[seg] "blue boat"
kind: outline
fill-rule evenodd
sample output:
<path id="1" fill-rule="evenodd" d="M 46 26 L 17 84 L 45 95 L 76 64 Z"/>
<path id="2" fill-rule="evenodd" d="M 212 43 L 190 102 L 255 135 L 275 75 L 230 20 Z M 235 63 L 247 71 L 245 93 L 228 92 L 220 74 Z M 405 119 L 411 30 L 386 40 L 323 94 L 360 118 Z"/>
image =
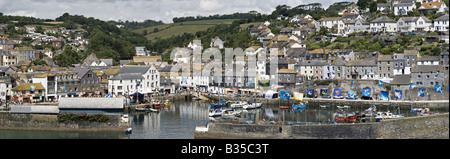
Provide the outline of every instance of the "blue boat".
<path id="1" fill-rule="evenodd" d="M 127 134 L 131 134 L 132 132 L 132 128 L 130 127 L 131 128 L 127 128 L 124 133 Z"/>
<path id="2" fill-rule="evenodd" d="M 292 105 L 293 111 L 295 112 L 299 112 L 305 110 L 306 110 L 306 108 L 307 104 L 301 104 L 299 105 Z"/>

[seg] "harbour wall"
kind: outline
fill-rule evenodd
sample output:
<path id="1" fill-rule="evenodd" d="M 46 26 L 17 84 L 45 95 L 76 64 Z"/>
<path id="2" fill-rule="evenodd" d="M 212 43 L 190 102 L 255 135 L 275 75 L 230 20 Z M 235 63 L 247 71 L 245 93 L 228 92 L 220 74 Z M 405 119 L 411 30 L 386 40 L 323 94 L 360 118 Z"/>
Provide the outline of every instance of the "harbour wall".
<path id="1" fill-rule="evenodd" d="M 70 131 L 124 131 L 124 129 L 128 128 L 130 124 L 121 122 L 121 115 L 107 115 L 110 121 L 106 122 L 90 122 L 86 121 L 74 122 L 57 122 L 57 115 L 33 114 L 11 114 L 7 112 L 0 112 L 0 129 L 25 130 L 47 130 Z"/>
<path id="2" fill-rule="evenodd" d="M 377 107 L 390 106 L 402 107 L 406 107 L 410 108 L 411 106 L 416 107 L 442 108 L 449 108 L 449 100 L 424 101 L 413 101 L 391 100 L 387 101 L 383 100 L 367 100 L 355 99 L 357 100 L 349 99 L 327 99 L 319 97 L 320 98 L 303 98 L 303 101 L 307 101 L 313 104 L 317 104 L 335 106 L 339 105 L 340 106 L 344 105 L 357 106 L 367 106 L 376 105 Z M 260 102 L 264 105 L 291 105 L 294 103 L 298 103 L 298 101 L 293 99 L 287 100 L 281 99 L 275 99 L 257 98 L 256 97 L 256 102 Z M 247 101 L 253 101 L 255 98 L 253 97 L 238 97 L 238 98 L 230 96 L 225 95 L 220 97 L 220 100 L 231 101 L 238 100 L 236 99 Z M 213 100 L 219 100 L 219 96 L 206 96 Z"/>
<path id="3" fill-rule="evenodd" d="M 194 138 L 199 139 L 283 139 L 415 139 L 444 138 L 449 139 L 449 113 L 440 114 L 427 116 L 409 117 L 387 120 L 381 122 L 352 124 L 337 124 L 315 125 L 268 125 L 246 124 L 218 123 L 210 123 L 206 132 L 194 132 Z"/>

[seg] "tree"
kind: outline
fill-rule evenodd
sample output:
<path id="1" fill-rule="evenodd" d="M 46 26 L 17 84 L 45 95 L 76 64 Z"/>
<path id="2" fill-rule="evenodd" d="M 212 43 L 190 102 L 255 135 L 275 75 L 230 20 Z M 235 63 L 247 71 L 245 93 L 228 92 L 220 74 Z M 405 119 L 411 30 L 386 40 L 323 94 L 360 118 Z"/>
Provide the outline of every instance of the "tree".
<path id="1" fill-rule="evenodd" d="M 365 9 L 366 9 L 369 4 L 371 0 L 358 0 L 356 4 L 359 8 L 360 10 Z"/>
<path id="2" fill-rule="evenodd" d="M 376 12 L 377 10 L 377 2 L 373 1 L 371 2 L 370 2 L 368 6 L 370 10 L 370 12 Z"/>

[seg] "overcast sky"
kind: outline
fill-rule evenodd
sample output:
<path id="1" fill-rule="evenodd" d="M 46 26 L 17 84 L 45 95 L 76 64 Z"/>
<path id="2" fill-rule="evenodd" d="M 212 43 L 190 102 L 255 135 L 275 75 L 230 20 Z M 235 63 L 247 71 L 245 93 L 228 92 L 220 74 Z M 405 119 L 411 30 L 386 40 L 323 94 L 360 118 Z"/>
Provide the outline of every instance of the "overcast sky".
<path id="1" fill-rule="evenodd" d="M 277 5 L 284 4 L 293 7 L 303 4 L 314 3 L 318 2 L 322 3 L 322 7 L 326 8 L 330 5 L 336 2 L 347 1 L 354 2 L 358 0 L 69 0 L 71 1 L 63 0 L 0 0 L 0 12 L 6 15 L 30 16 L 39 18 L 50 19 L 54 19 L 67 12 L 72 15 L 76 14 L 88 17 L 92 17 L 103 20 L 119 20 L 142 21 L 148 19 L 159 21 L 160 20 L 166 23 L 172 23 L 172 17 L 195 16 L 199 15 L 206 16 L 217 14 L 229 14 L 239 12 L 243 13 L 254 10 L 264 14 L 269 14 L 274 10 Z"/>

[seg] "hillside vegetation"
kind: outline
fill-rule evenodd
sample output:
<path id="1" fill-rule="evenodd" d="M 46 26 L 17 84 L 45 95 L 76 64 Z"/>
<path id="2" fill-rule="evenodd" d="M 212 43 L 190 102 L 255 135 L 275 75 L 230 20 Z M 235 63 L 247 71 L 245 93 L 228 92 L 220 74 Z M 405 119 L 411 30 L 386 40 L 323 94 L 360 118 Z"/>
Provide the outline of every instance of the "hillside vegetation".
<path id="1" fill-rule="evenodd" d="M 217 19 L 215 20 L 208 20 L 192 21 L 188 21 L 177 23 L 166 24 L 149 27 L 141 29 L 134 30 L 133 32 L 140 34 L 142 34 L 149 40 L 165 39 L 170 37 L 173 36 L 180 36 L 185 33 L 194 34 L 199 31 L 204 31 L 214 26 L 222 24 L 231 24 L 235 19 Z"/>

